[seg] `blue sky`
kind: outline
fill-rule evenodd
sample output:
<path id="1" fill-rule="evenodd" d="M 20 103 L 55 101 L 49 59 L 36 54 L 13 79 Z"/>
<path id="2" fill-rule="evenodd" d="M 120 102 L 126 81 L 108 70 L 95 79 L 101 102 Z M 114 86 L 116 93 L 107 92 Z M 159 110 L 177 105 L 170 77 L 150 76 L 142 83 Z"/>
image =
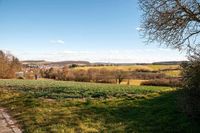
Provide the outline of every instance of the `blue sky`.
<path id="1" fill-rule="evenodd" d="M 161 47 L 156 44 L 146 45 L 143 38 L 141 38 L 137 29 L 140 25 L 141 15 L 140 11 L 138 7 L 137 0 L 0 0 L 0 49 L 9 51 L 20 59 L 22 60 L 35 59 L 43 59 L 51 61 L 72 60 L 87 60 L 93 62 L 151 62 L 158 61 L 181 60 L 185 60 L 185 54 L 181 53 L 176 50 L 168 49 Z"/>

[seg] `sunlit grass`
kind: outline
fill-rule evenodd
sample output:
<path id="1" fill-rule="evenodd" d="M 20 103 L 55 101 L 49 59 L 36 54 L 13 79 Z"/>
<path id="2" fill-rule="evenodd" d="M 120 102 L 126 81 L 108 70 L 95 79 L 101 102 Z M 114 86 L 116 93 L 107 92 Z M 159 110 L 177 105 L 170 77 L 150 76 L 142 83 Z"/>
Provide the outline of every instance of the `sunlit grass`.
<path id="1" fill-rule="evenodd" d="M 166 76 L 176 77 L 180 77 L 181 75 L 181 71 L 179 70 L 174 70 L 170 71 L 165 71 L 164 74 L 168 75 Z"/>
<path id="2" fill-rule="evenodd" d="M 148 67 L 154 70 L 158 70 L 169 69 L 176 69 L 180 67 L 179 65 L 148 65 Z"/>
<path id="3" fill-rule="evenodd" d="M 120 84 L 128 85 L 129 84 L 129 85 L 140 86 L 142 82 L 147 81 L 149 80 L 141 80 L 133 79 L 129 80 L 129 83 L 128 82 L 127 78 L 126 80 L 122 80 L 124 81 Z"/>
<path id="4" fill-rule="evenodd" d="M 153 71 L 157 70 L 158 72 L 158 70 L 167 69 L 172 69 L 179 68 L 179 65 L 132 65 L 128 66 L 99 66 L 93 67 L 95 66 L 87 67 L 78 67 L 74 69 L 82 69 L 87 70 L 92 68 L 93 69 L 104 69 L 102 68 L 110 70 L 115 70 L 120 69 L 126 71 L 132 71 L 138 69 L 143 69 Z"/>

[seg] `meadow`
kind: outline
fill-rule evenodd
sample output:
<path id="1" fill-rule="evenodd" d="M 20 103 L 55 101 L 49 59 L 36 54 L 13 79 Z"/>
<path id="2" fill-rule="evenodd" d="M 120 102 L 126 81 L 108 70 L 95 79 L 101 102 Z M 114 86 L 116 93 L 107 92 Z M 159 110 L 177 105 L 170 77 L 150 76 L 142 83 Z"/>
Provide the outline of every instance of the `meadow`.
<path id="1" fill-rule="evenodd" d="M 102 69 L 102 68 L 110 70 L 120 69 L 126 71 L 133 71 L 137 69 L 143 69 L 151 71 L 155 71 L 167 69 L 176 69 L 181 67 L 178 65 L 117 65 L 115 66 L 88 66 L 80 67 L 76 67 L 76 69 L 83 69 L 87 70 L 92 68 L 93 69 Z"/>
<path id="2" fill-rule="evenodd" d="M 88 77 L 86 76 L 91 75 L 90 78 L 92 77 L 94 78 L 97 74 L 96 79 L 86 79 L 87 82 L 95 82 L 98 78 L 98 75 L 104 75 L 104 80 L 108 83 L 115 83 L 117 73 L 119 73 L 119 71 L 122 71 L 121 76 L 124 77 L 123 81 L 119 84 L 124 84 L 140 86 L 143 82 L 150 80 L 161 79 L 173 79 L 180 78 L 181 76 L 181 69 L 180 65 L 114 65 L 112 66 L 78 66 L 71 69 L 72 73 L 78 73 L 78 71 L 84 75 L 84 71 L 86 73 L 85 76 L 81 76 L 84 77 Z M 112 79 L 112 78 L 114 79 L 109 81 L 105 79 Z M 81 74 L 79 74 L 78 76 L 79 78 Z M 99 77 L 100 79 L 102 78 L 100 77 Z M 72 80 L 74 79 L 72 78 L 71 78 Z"/>
<path id="3" fill-rule="evenodd" d="M 78 132 L 123 132 L 146 133 L 151 133 L 160 132 L 164 133 L 171 132 L 199 132 L 200 130 L 198 126 L 182 113 L 179 104 L 179 96 L 181 92 L 175 88 L 165 87 L 143 86 L 137 86 L 119 85 L 107 84 L 85 83 L 48 80 L 0 80 L 0 106 L 7 108 L 10 113 L 18 122 L 25 133 L 48 133 L 50 132 L 55 133 Z"/>

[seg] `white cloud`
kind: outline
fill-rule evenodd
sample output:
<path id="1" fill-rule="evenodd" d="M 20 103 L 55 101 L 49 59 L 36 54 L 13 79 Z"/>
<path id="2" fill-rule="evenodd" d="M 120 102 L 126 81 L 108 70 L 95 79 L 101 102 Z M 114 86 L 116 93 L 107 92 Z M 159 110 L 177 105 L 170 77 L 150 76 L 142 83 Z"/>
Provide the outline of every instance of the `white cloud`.
<path id="1" fill-rule="evenodd" d="M 59 40 L 61 39 L 57 40 L 50 40 L 50 43 L 55 44 L 64 44 L 65 43 L 64 40 Z"/>
<path id="2" fill-rule="evenodd" d="M 83 60 L 93 62 L 103 62 L 124 63 L 147 63 L 161 61 L 169 61 L 182 60 L 186 60 L 185 54 L 184 53 L 180 53 L 174 50 L 154 49 L 131 49 L 127 50 L 102 50 L 86 51 L 70 50 L 56 51 L 52 51 L 40 52 L 42 51 L 34 52 L 13 51 L 11 52 L 22 60 L 29 60 L 29 59 L 53 61 L 76 60 Z"/>

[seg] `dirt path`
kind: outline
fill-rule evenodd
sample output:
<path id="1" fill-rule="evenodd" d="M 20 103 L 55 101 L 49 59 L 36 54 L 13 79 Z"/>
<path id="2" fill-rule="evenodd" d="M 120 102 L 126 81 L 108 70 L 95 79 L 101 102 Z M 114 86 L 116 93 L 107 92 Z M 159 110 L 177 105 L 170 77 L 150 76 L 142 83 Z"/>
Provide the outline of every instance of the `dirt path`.
<path id="1" fill-rule="evenodd" d="M 15 123 L 6 112 L 5 109 L 1 108 L 0 109 L 0 133 L 22 133 L 20 129 L 17 127 Z"/>

